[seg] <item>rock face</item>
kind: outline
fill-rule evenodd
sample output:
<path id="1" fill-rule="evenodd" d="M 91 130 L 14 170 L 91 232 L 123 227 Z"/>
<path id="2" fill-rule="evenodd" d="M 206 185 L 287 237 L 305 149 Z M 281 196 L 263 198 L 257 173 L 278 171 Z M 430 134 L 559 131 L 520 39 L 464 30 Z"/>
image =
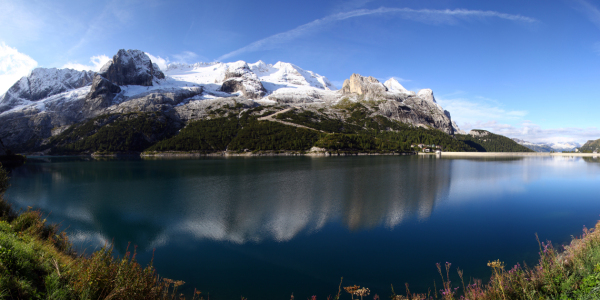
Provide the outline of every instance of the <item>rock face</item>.
<path id="1" fill-rule="evenodd" d="M 109 81 L 117 85 L 129 85 L 152 86 L 154 79 L 164 79 L 165 77 L 156 64 L 153 64 L 148 56 L 143 52 L 139 50 L 128 50 L 120 49 L 113 59 L 105 64 L 98 73 Z"/>
<path id="2" fill-rule="evenodd" d="M 121 92 L 121 88 L 111 82 L 107 79 L 98 74 L 94 78 L 93 84 L 89 93 L 86 97 L 86 110 L 90 115 L 94 115 L 93 112 L 99 109 L 105 108 L 111 105 L 114 98 L 117 93 Z"/>
<path id="3" fill-rule="evenodd" d="M 387 87 L 382 84 L 376 79 L 370 76 L 368 77 L 364 77 L 358 74 L 352 74 L 350 78 L 344 81 L 343 86 L 341 90 L 344 95 L 350 94 L 354 94 L 363 95 L 374 97 L 378 95 L 382 95 L 388 91 Z"/>
<path id="4" fill-rule="evenodd" d="M 475 130 L 471 130 L 468 134 L 474 137 L 483 137 L 488 135 L 489 133 L 489 132 L 485 130 L 481 130 L 473 129 Z"/>

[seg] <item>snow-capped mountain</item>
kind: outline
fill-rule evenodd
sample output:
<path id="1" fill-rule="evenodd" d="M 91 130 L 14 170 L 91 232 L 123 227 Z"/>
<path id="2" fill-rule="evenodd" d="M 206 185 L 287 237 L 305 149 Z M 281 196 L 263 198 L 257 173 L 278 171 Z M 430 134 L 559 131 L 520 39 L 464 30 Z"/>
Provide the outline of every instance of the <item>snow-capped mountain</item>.
<path id="1" fill-rule="evenodd" d="M 573 151 L 577 148 L 581 147 L 580 143 L 572 142 L 567 142 L 545 143 L 536 143 L 530 142 L 515 138 L 512 139 L 519 144 L 524 146 L 532 150 L 539 152 L 549 152 L 554 151 L 558 152 L 567 151 Z"/>
<path id="2" fill-rule="evenodd" d="M 170 64 L 163 71 L 141 50 L 119 50 L 117 54 L 96 73 L 89 71 L 79 71 L 68 69 L 35 69 L 29 76 L 21 78 L 0 99 L 0 139 L 7 145 L 18 151 L 24 151 L 33 145 L 38 145 L 76 123 L 104 114 L 163 111 L 183 123 L 208 117 L 208 108 L 223 105 L 223 100 L 234 100 L 250 107 L 258 105 L 291 105 L 305 109 L 317 106 L 328 110 L 342 99 L 353 101 L 375 100 L 378 106 L 377 113 L 389 118 L 418 126 L 433 127 L 451 134 L 460 130 L 452 121 L 449 113 L 437 103 L 430 88 L 416 92 L 407 90 L 393 78 L 382 84 L 376 78 L 353 74 L 339 91 L 326 77 L 285 62 L 267 64 L 261 61 L 249 63 L 242 61 L 227 63 Z"/>

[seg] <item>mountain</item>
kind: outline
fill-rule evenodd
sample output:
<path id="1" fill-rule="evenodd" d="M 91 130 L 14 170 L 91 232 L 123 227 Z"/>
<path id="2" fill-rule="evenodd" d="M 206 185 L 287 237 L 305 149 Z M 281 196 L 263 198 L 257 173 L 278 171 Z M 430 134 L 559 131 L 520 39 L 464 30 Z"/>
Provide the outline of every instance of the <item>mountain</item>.
<path id="1" fill-rule="evenodd" d="M 550 152 L 555 151 L 551 146 L 543 143 L 534 143 L 515 138 L 511 139 L 513 140 L 517 143 L 530 149 L 536 152 Z"/>
<path id="2" fill-rule="evenodd" d="M 600 139 L 596 139 L 598 140 L 588 140 L 579 150 L 582 152 L 592 152 L 597 151 L 595 152 L 600 152 Z"/>
<path id="3" fill-rule="evenodd" d="M 577 148 L 581 147 L 581 144 L 574 142 L 557 142 L 555 143 L 549 143 L 548 145 L 555 151 L 561 152 L 564 151 L 573 151 Z"/>
<path id="4" fill-rule="evenodd" d="M 514 138 L 513 139 L 515 142 L 537 152 L 550 152 L 554 151 L 556 152 L 569 151 L 573 151 L 577 148 L 581 146 L 579 143 L 573 142 L 568 142 L 546 143 L 534 143 Z"/>
<path id="5" fill-rule="evenodd" d="M 138 116 L 157 113 L 161 123 L 170 128 L 164 134 L 178 130 L 191 122 L 215 118 L 214 111 L 223 110 L 234 111 L 229 108 L 241 105 L 246 109 L 262 107 L 267 111 L 295 107 L 299 113 L 308 112 L 318 113 L 321 117 L 344 123 L 354 117 L 336 106 L 349 102 L 362 104 L 363 109 L 353 111 L 371 119 L 376 117 L 417 127 L 439 130 L 451 136 L 459 130 L 448 113 L 436 101 L 432 91 L 427 89 L 416 92 L 408 91 L 394 79 L 381 83 L 375 78 L 353 74 L 339 90 L 325 77 L 290 63 L 281 62 L 271 65 L 261 61 L 250 64 L 243 61 L 223 63 L 171 64 L 163 71 L 142 51 L 121 49 L 98 72 L 39 68 L 13 85 L 0 99 L 0 136 L 6 147 L 17 152 L 30 152 L 55 142 L 62 133 L 102 116 L 114 115 L 119 121 L 136 119 L 131 114 Z M 103 117 L 106 127 L 115 120 Z M 162 133 L 156 133 L 155 138 L 163 137 Z M 146 137 L 149 144 L 154 138 Z"/>
<path id="6" fill-rule="evenodd" d="M 458 134 L 456 135 L 457 139 L 462 141 L 474 148 L 479 152 L 535 152 L 532 150 L 519 144 L 512 139 L 483 130 L 473 129 L 467 135 Z"/>

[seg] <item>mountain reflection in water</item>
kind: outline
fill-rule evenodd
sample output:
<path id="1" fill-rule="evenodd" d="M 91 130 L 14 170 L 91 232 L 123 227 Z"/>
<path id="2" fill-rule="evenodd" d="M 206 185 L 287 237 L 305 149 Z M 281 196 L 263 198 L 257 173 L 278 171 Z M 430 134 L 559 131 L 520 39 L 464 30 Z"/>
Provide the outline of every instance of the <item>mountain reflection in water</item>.
<path id="1" fill-rule="evenodd" d="M 337 221 L 354 230 L 384 226 L 393 228 L 409 217 L 427 218 L 432 212 L 435 202 L 447 197 L 450 185 L 451 161 L 420 157 L 400 158 L 392 165 L 388 159 L 303 158 L 251 158 L 147 161 L 139 160 L 115 160 L 103 161 L 57 158 L 32 159 L 24 166 L 13 171 L 13 185 L 21 188 L 9 191 L 9 198 L 21 207 L 34 206 L 51 213 L 52 220 L 69 224 L 73 241 L 100 244 L 113 240 L 117 249 L 123 249 L 130 241 L 144 249 L 166 244 L 170 239 L 207 239 L 237 243 L 258 242 L 265 240 L 288 241 L 301 232 L 315 232 L 330 222 Z"/>

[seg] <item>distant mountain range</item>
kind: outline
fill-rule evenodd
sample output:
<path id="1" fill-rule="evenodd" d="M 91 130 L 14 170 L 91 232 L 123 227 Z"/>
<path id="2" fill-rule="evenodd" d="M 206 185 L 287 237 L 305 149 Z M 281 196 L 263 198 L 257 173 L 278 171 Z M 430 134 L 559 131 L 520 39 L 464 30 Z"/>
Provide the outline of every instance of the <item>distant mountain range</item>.
<path id="1" fill-rule="evenodd" d="M 515 142 L 537 152 L 552 152 L 573 151 L 577 148 L 581 147 L 581 144 L 574 142 L 568 142 L 546 143 L 536 143 L 530 142 L 515 138 L 512 138 Z"/>

